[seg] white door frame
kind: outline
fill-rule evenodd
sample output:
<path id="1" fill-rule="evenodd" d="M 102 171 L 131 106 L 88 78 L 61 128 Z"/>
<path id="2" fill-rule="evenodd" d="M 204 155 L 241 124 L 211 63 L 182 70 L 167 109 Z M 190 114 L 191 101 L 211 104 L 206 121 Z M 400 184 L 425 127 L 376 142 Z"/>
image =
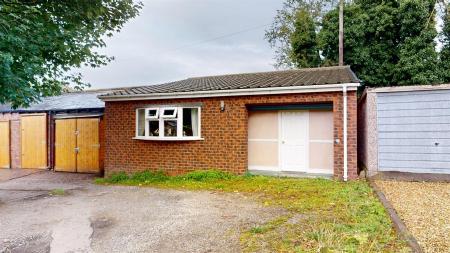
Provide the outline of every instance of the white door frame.
<path id="1" fill-rule="evenodd" d="M 306 135 L 307 139 L 305 141 L 305 168 L 302 170 L 296 171 L 292 171 L 288 170 L 287 172 L 303 172 L 308 173 L 312 172 L 309 165 L 309 115 L 309 111 L 305 110 L 306 111 L 294 110 L 291 110 L 287 111 L 278 111 L 278 171 L 286 171 L 283 167 L 282 154 L 282 150 L 281 145 L 282 147 L 283 127 L 283 112 L 302 112 L 308 115 L 305 117 L 307 118 L 306 127 Z"/>

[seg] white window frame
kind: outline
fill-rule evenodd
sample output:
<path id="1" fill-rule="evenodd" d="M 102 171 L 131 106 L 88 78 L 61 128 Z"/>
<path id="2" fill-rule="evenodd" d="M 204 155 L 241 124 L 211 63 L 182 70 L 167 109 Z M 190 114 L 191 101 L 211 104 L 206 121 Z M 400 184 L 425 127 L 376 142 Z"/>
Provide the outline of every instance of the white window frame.
<path id="1" fill-rule="evenodd" d="M 177 111 L 179 111 L 179 108 L 171 107 L 167 107 L 169 108 L 162 108 L 161 118 L 170 119 L 177 118 Z M 165 115 L 165 112 L 170 110 L 173 110 L 173 114 L 167 115 Z"/>
<path id="2" fill-rule="evenodd" d="M 152 107 L 146 108 L 136 108 L 136 130 L 134 139 L 143 140 L 171 141 L 199 140 L 204 140 L 201 136 L 201 107 L 197 106 L 187 106 L 183 107 L 164 107 L 156 108 Z M 192 109 L 194 108 L 198 110 L 198 136 L 183 136 L 183 109 Z M 177 136 L 164 136 L 164 121 L 174 121 L 177 120 Z M 139 113 L 138 113 L 140 109 L 145 109 L 145 136 L 138 136 L 139 122 Z M 150 136 L 149 127 L 149 121 L 159 121 L 159 136 Z M 149 116 L 148 113 L 149 110 L 154 110 L 157 109 L 157 116 Z M 174 113 L 171 115 L 164 115 L 164 110 L 174 110 Z"/>
<path id="3" fill-rule="evenodd" d="M 145 118 L 148 119 L 158 119 L 159 113 L 159 108 L 146 108 L 145 111 Z M 155 116 L 151 116 L 149 115 L 149 111 L 151 111 L 152 110 L 156 110 L 156 114 Z"/>

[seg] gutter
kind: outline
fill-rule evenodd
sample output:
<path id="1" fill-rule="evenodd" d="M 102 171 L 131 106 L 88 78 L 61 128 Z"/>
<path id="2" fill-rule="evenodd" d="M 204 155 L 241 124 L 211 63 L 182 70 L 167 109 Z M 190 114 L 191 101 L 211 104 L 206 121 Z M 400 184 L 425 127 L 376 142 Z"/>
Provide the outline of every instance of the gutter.
<path id="1" fill-rule="evenodd" d="M 348 142 L 348 134 L 347 123 L 348 119 L 347 104 L 347 85 L 343 83 L 342 87 L 343 97 L 343 133 L 344 157 L 344 166 L 343 170 L 344 174 L 343 176 L 343 180 L 346 181 L 348 180 L 348 146 L 347 148 Z"/>
<path id="2" fill-rule="evenodd" d="M 301 86 L 281 87 L 260 88 L 246 89 L 220 90 L 205 91 L 183 92 L 169 92 L 161 93 L 139 94 L 117 95 L 99 95 L 98 98 L 104 101 L 120 101 L 143 100 L 173 99 L 186 98 L 222 97 L 233 96 L 269 95 L 282 94 L 303 93 L 326 92 L 334 92 L 341 91 L 343 85 L 347 86 L 347 90 L 357 90 L 360 84 L 358 83 L 346 83 L 342 84 L 316 85 Z"/>

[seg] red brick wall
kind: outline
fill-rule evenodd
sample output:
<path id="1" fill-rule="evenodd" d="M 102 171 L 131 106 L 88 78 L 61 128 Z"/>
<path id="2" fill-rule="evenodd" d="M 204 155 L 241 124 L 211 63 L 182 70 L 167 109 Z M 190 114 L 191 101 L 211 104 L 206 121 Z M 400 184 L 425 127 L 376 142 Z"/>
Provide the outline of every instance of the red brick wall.
<path id="1" fill-rule="evenodd" d="M 106 130 L 105 171 L 106 175 L 119 171 L 132 172 L 147 170 L 164 170 L 171 174 L 178 174 L 197 169 L 206 169 L 215 168 L 241 174 L 247 170 L 247 129 L 248 115 L 246 105 L 265 104 L 316 103 L 333 102 L 334 122 L 334 137 L 340 139 L 339 143 L 334 145 L 334 175 L 342 179 L 343 170 L 342 93 L 337 91 L 328 93 L 315 93 L 280 95 L 252 96 L 186 99 L 137 101 L 106 102 L 105 114 Z M 201 114 L 201 133 L 204 140 L 200 141 L 154 141 L 134 140 L 136 108 L 152 104 L 192 103 L 199 102 L 203 104 Z M 356 131 L 356 92 L 348 92 L 348 158 L 349 178 L 357 178 Z M 225 112 L 220 112 L 220 101 L 224 101 L 226 108 Z"/>
<path id="2" fill-rule="evenodd" d="M 0 120 L 9 120 L 10 122 L 10 160 L 11 158 L 10 163 L 11 168 L 20 168 L 21 166 L 21 142 L 20 135 L 21 131 L 20 126 L 20 115 L 17 113 L 0 113 Z"/>

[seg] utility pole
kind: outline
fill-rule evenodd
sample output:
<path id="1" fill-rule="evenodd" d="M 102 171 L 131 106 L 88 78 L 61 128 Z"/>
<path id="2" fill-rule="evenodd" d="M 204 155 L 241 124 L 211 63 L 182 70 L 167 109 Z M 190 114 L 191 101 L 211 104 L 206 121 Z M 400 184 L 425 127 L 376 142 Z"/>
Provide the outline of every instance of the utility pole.
<path id="1" fill-rule="evenodd" d="M 340 0 L 339 5 L 339 66 L 343 66 L 344 64 L 344 14 L 343 16 L 344 8 L 344 0 Z"/>

